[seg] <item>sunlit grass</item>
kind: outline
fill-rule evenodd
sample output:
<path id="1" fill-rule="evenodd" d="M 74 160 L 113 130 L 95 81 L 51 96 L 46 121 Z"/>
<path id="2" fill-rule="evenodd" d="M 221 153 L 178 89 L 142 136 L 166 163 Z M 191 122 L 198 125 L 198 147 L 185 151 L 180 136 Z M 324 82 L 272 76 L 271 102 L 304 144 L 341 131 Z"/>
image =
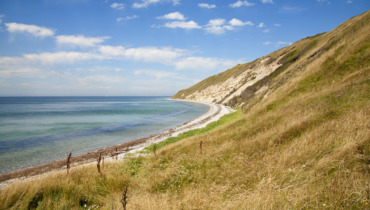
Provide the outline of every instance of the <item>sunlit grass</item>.
<path id="1" fill-rule="evenodd" d="M 332 32 L 305 39 L 280 52 L 295 47 L 298 51 L 311 46 L 284 70 L 265 83 L 269 85 L 269 93 L 265 98 L 266 90 L 245 100 L 252 102 L 243 106 L 244 114 L 239 111 L 224 117 L 206 128 L 184 134 L 185 139 L 179 137 L 157 146 L 157 155 L 147 155 L 140 157 L 130 157 L 120 161 L 106 162 L 101 169 L 102 175 L 97 172 L 95 164 L 77 168 L 72 167 L 69 176 L 64 171 L 43 177 L 12 184 L 0 191 L 0 209 L 82 209 L 97 206 L 103 209 L 122 209 L 121 199 L 123 191 L 127 186 L 127 209 L 323 209 L 369 209 L 370 113 L 370 103 L 369 26 L 370 12 L 361 16 L 351 19 L 349 23 Z M 306 45 L 312 41 L 316 41 L 315 45 Z M 202 141 L 202 154 L 199 147 Z M 281 56 L 274 54 L 276 58 Z"/>

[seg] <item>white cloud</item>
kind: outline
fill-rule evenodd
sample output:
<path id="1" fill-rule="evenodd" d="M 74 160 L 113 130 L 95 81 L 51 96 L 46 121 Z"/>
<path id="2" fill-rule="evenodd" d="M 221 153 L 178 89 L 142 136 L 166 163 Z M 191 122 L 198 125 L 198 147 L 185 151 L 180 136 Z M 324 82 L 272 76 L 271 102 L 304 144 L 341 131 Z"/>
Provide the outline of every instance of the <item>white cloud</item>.
<path id="1" fill-rule="evenodd" d="M 222 34 L 226 32 L 224 31 L 231 30 L 235 30 L 235 27 L 239 27 L 247 25 L 251 25 L 252 27 L 253 23 L 250 21 L 248 21 L 244 22 L 238 19 L 234 18 L 228 22 L 230 24 L 226 24 L 226 20 L 224 19 L 219 18 L 217 19 L 211 19 L 207 25 L 205 27 L 206 32 L 213 34 Z"/>
<path id="2" fill-rule="evenodd" d="M 257 26 L 260 28 L 264 27 L 265 26 L 263 22 L 262 22 Z"/>
<path id="3" fill-rule="evenodd" d="M 280 27 L 282 25 L 280 24 L 274 24 L 275 27 Z"/>
<path id="4" fill-rule="evenodd" d="M 352 0 L 348 0 L 347 3 L 349 4 L 353 2 Z"/>
<path id="5" fill-rule="evenodd" d="M 63 44 L 70 45 L 85 47 L 92 47 L 105 41 L 105 40 L 111 38 L 109 37 L 86 37 L 82 35 L 59 35 L 61 36 L 56 36 L 56 39 L 57 43 L 63 45 Z"/>
<path id="6" fill-rule="evenodd" d="M 131 20 L 139 18 L 139 16 L 135 15 L 131 16 L 127 16 L 124 18 L 122 17 L 116 18 L 116 21 L 119 22 L 123 20 Z"/>
<path id="7" fill-rule="evenodd" d="M 123 19 L 126 20 L 131 20 L 139 18 L 139 16 L 138 15 L 135 15 L 131 16 L 127 16 Z"/>
<path id="8" fill-rule="evenodd" d="M 37 67 L 27 66 L 16 64 L 17 65 L 9 66 L 5 67 L 5 66 L 0 67 L 0 77 L 4 78 L 9 77 L 14 77 L 33 78 L 37 77 L 39 78 L 43 77 L 42 74 L 43 74 L 41 69 Z"/>
<path id="9" fill-rule="evenodd" d="M 37 54 L 27 54 L 23 55 L 24 59 L 25 59 L 32 62 L 39 62 L 43 64 L 54 65 L 52 64 L 61 63 L 74 63 L 76 62 L 89 60 L 96 59 L 105 59 L 101 55 L 93 53 L 84 52 L 64 51 L 61 51 L 52 53 L 49 52 Z"/>
<path id="10" fill-rule="evenodd" d="M 265 33 L 269 33 L 271 31 L 268 29 L 266 29 L 261 32 Z"/>
<path id="11" fill-rule="evenodd" d="M 55 32 L 53 32 L 55 31 L 48 28 L 34 25 L 30 25 L 17 23 L 5 23 L 6 27 L 7 25 L 7 30 L 12 33 L 29 33 L 37 37 L 42 37 L 53 36 Z"/>
<path id="12" fill-rule="evenodd" d="M 118 76 L 110 76 L 102 74 L 100 75 L 92 75 L 81 78 L 78 78 L 78 80 L 81 84 L 85 86 L 89 86 L 91 85 L 95 87 L 97 85 L 105 85 L 105 87 L 109 87 L 112 83 L 121 83 L 125 81 L 126 80 L 122 77 Z"/>
<path id="13" fill-rule="evenodd" d="M 243 26 L 248 25 L 253 26 L 254 24 L 250 21 L 248 21 L 244 22 L 238 19 L 234 18 L 233 19 L 229 21 L 229 24 L 232 26 Z"/>
<path id="14" fill-rule="evenodd" d="M 173 4 L 173 6 L 181 5 L 180 4 L 180 0 L 172 0 Z"/>
<path id="15" fill-rule="evenodd" d="M 205 29 L 208 33 L 215 34 L 222 34 L 227 30 L 233 30 L 232 26 L 230 26 L 224 25 L 226 21 L 227 20 L 219 18 L 217 19 L 211 19 L 207 25 L 206 25 Z"/>
<path id="16" fill-rule="evenodd" d="M 6 16 L 2 14 L 0 14 L 0 23 L 2 23 L 2 18 Z"/>
<path id="17" fill-rule="evenodd" d="M 261 0 L 262 3 L 267 4 L 265 3 L 269 3 L 273 4 L 274 3 L 273 0 Z"/>
<path id="18" fill-rule="evenodd" d="M 269 41 L 267 41 L 262 44 L 264 45 L 270 45 L 272 43 Z"/>
<path id="19" fill-rule="evenodd" d="M 171 64 L 174 59 L 190 54 L 186 50 L 166 47 L 161 48 L 153 47 L 128 48 L 125 48 L 121 46 L 100 46 L 99 50 L 105 58 L 113 58 L 120 59 L 124 58 L 133 60 L 138 61 L 151 62 L 167 64 Z"/>
<path id="20" fill-rule="evenodd" d="M 201 28 L 196 22 L 192 21 L 175 21 L 167 23 L 163 26 L 169 28 L 180 28 L 189 30 L 192 29 L 199 29 Z"/>
<path id="21" fill-rule="evenodd" d="M 132 8 L 145 8 L 152 4 L 155 4 L 160 2 L 162 0 L 142 0 L 142 2 L 140 3 L 135 2 L 132 6 L 134 7 Z"/>
<path id="22" fill-rule="evenodd" d="M 162 16 L 157 17 L 157 19 L 161 19 L 176 20 L 184 20 L 186 19 L 183 14 L 182 14 L 179 12 L 172 12 L 174 13 L 170 13 Z"/>
<path id="23" fill-rule="evenodd" d="M 136 75 L 145 75 L 154 76 L 157 80 L 161 80 L 163 78 L 179 78 L 178 73 L 172 72 L 163 71 L 151 70 L 135 70 L 134 73 Z"/>
<path id="24" fill-rule="evenodd" d="M 229 4 L 230 7 L 235 8 L 243 6 L 254 6 L 254 3 L 250 3 L 252 2 L 238 0 L 238 1 L 232 4 Z"/>
<path id="25" fill-rule="evenodd" d="M 214 4 L 200 3 L 197 5 L 201 8 L 205 8 L 210 9 L 216 8 L 216 5 Z"/>
<path id="26" fill-rule="evenodd" d="M 122 3 L 114 3 L 109 6 L 114 9 L 123 10 L 124 8 L 124 4 Z"/>
<path id="27" fill-rule="evenodd" d="M 181 70 L 187 69 L 200 70 L 224 70 L 233 66 L 234 66 L 241 61 L 239 61 L 226 59 L 215 58 L 209 57 L 188 57 L 181 59 L 177 62 L 175 64 L 176 69 Z"/>

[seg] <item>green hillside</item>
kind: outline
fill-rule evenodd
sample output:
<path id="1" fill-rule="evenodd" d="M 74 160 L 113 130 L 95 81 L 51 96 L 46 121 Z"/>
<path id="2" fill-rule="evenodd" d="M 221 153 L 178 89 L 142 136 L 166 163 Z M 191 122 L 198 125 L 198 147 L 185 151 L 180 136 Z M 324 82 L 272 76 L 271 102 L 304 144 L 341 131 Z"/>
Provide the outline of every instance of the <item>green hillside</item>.
<path id="1" fill-rule="evenodd" d="M 277 61 L 280 66 L 275 71 L 248 87 L 238 96 L 227 102 L 230 106 L 242 108 L 244 115 L 231 121 L 225 120 L 223 124 L 210 131 L 181 140 L 157 150 L 156 155 L 128 158 L 124 160 L 105 164 L 101 176 L 96 169 L 96 164 L 79 168 L 72 168 L 69 177 L 63 172 L 23 182 L 15 183 L 0 191 L 0 209 L 82 209 L 95 206 L 105 209 L 122 209 L 123 205 L 121 201 L 124 190 L 127 186 L 127 209 L 327 209 L 369 209 L 370 193 L 370 15 L 369 11 L 345 22 L 332 31 L 304 39 L 253 62 L 239 65 L 225 72 L 207 79 L 175 95 L 174 98 L 185 98 L 190 94 L 213 85 L 219 84 L 253 66 L 259 60 L 268 58 L 268 64 Z M 199 149 L 202 141 L 202 153 Z"/>

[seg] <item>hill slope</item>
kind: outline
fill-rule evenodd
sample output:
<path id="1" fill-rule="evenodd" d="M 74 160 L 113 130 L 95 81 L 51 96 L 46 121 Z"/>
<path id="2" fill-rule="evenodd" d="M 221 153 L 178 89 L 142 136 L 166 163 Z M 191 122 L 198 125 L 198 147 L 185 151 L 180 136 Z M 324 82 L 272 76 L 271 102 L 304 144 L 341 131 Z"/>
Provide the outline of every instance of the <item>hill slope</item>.
<path id="1" fill-rule="evenodd" d="M 73 169 L 68 177 L 63 173 L 22 183 L 13 184 L 0 191 L 0 209 L 16 208 L 60 208 L 69 209 L 97 205 L 106 209 L 122 207 L 120 202 L 124 188 L 128 186 L 128 209 L 313 209 L 321 208 L 339 209 L 366 209 L 370 200 L 369 176 L 370 169 L 370 16 L 369 11 L 347 21 L 330 32 L 309 37 L 253 62 L 239 65 L 225 72 L 207 79 L 186 90 L 180 91 L 174 98 L 182 98 L 213 101 L 239 107 L 246 113 L 242 117 L 210 132 L 189 138 L 167 146 L 156 152 L 158 156 L 137 157 L 106 164 L 101 175 L 96 172 L 96 166 L 88 166 L 81 169 Z M 202 141 L 202 153 L 198 150 Z"/>

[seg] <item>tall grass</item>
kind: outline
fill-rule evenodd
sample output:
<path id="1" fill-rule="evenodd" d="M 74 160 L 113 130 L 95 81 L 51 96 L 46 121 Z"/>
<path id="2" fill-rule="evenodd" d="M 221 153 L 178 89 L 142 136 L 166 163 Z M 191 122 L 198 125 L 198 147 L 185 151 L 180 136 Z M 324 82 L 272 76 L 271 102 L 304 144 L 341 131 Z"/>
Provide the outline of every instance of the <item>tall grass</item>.
<path id="1" fill-rule="evenodd" d="M 156 145 L 156 149 L 159 149 L 165 146 L 193 136 L 203 134 L 207 132 L 211 131 L 221 126 L 229 123 L 234 121 L 242 116 L 243 114 L 240 109 L 239 109 L 234 112 L 223 116 L 217 121 L 208 124 L 206 127 L 197 129 L 190 130 L 180 134 L 178 136 L 174 137 L 170 137 L 165 140 L 160 142 Z M 155 145 L 151 145 L 145 148 L 144 148 L 142 152 L 145 153 L 149 153 L 153 152 L 153 146 Z"/>
<path id="2" fill-rule="evenodd" d="M 76 209 L 97 206 L 103 209 L 122 209 L 123 190 L 129 185 L 129 197 L 126 203 L 127 209 L 368 209 L 370 197 L 369 173 L 370 153 L 370 105 L 369 24 L 362 24 L 370 21 L 370 11 L 353 19 L 331 32 L 302 40 L 307 42 L 317 39 L 317 43 L 303 54 L 282 72 L 271 80 L 271 88 L 268 93 L 262 91 L 253 95 L 251 99 L 256 104 L 244 106 L 245 114 L 238 110 L 232 120 L 221 123 L 222 119 L 212 129 L 193 135 L 189 133 L 186 139 L 162 146 L 157 145 L 157 156 L 133 157 L 118 161 L 106 162 L 103 175 L 96 173 L 94 164 L 71 169 L 68 178 L 61 172 L 11 184 L 7 188 L 0 190 L 0 209 Z M 332 42 L 334 36 L 337 40 L 328 50 L 322 50 Z M 200 145 L 201 141 L 203 146 L 202 154 L 198 152 Z M 303 43 L 299 42 L 291 47 Z"/>

